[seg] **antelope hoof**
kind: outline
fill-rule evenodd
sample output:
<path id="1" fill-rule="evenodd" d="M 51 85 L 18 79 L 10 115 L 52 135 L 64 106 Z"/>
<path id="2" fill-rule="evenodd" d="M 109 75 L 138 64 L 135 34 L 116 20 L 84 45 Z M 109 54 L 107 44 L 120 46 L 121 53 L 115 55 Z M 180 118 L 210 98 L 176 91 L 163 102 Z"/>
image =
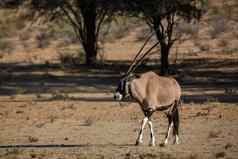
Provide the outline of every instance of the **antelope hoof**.
<path id="1" fill-rule="evenodd" d="M 180 144 L 180 140 L 177 136 L 174 141 L 174 144 Z"/>
<path id="2" fill-rule="evenodd" d="M 138 140 L 137 140 L 135 145 L 138 146 L 142 144 L 144 142 L 142 142 Z"/>
<path id="3" fill-rule="evenodd" d="M 150 143 L 149 146 L 154 147 L 155 145 L 155 143 Z"/>
<path id="4" fill-rule="evenodd" d="M 163 144 L 164 144 L 164 146 L 168 144 L 168 139 L 166 138 Z"/>
<path id="5" fill-rule="evenodd" d="M 160 147 L 164 147 L 166 145 L 164 143 L 160 143 L 159 145 Z"/>

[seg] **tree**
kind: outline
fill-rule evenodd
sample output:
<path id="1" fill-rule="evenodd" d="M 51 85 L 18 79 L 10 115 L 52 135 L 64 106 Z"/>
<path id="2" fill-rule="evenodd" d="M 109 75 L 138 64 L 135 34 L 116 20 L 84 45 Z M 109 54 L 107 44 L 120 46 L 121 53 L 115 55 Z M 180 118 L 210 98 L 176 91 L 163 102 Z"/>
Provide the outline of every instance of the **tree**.
<path id="1" fill-rule="evenodd" d="M 106 7 L 102 7 L 103 0 L 50 0 L 31 0 L 31 7 L 39 13 L 44 16 L 48 15 L 49 19 L 57 19 L 64 20 L 71 25 L 78 39 L 81 43 L 86 54 L 86 64 L 91 65 L 95 64 L 96 60 L 98 47 L 97 42 L 101 25 L 108 16 L 106 16 L 108 11 Z"/>
<path id="2" fill-rule="evenodd" d="M 16 7 L 24 4 L 24 7 L 29 9 L 30 13 L 34 13 L 30 15 L 35 18 L 39 18 L 42 17 L 48 20 L 62 20 L 70 24 L 75 32 L 76 36 L 82 45 L 84 50 L 86 54 L 86 64 L 89 65 L 95 64 L 96 60 L 98 47 L 97 44 L 100 29 L 103 23 L 106 19 L 110 18 L 109 9 L 111 1 L 105 0 L 3 0 L 0 5 L 1 7 L 5 6 L 6 7 Z"/>
<path id="3" fill-rule="evenodd" d="M 2 7 L 7 8 L 5 7 L 10 8 L 15 7 L 21 4 L 23 0 L 1 0 L 0 3 L 0 7 Z"/>
<path id="4" fill-rule="evenodd" d="M 174 29 L 177 24 L 183 19 L 190 20 L 194 18 L 199 19 L 201 15 L 201 10 L 197 2 L 193 0 L 147 0 L 149 1 L 141 0 L 128 0 L 127 2 L 131 7 L 130 11 L 134 14 L 135 13 L 140 16 L 142 12 L 142 17 L 150 27 L 150 28 L 154 30 L 158 41 L 160 46 L 161 64 L 161 74 L 167 74 L 169 67 L 169 62 L 168 58 L 169 56 L 170 50 L 174 43 L 179 37 L 174 34 Z"/>

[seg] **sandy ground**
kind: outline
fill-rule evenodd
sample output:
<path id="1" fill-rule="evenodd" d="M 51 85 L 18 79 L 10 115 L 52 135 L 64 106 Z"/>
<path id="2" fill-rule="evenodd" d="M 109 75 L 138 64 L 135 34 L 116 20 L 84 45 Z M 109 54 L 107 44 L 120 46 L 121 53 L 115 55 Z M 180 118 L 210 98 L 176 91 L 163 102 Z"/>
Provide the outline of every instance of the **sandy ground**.
<path id="1" fill-rule="evenodd" d="M 106 101 L 102 102 L 92 101 L 71 100 L 35 101 L 28 98 L 16 97 L 14 100 L 8 99 L 1 100 L 0 106 L 1 110 L 0 118 L 1 122 L 0 139 L 0 158 L 6 159 L 9 158 L 97 158 L 221 158 L 236 158 L 238 154 L 238 141 L 236 137 L 238 130 L 237 121 L 238 108 L 236 104 L 226 104 L 214 102 L 207 102 L 203 104 L 184 104 L 181 110 L 181 127 L 180 131 L 181 141 L 181 145 L 169 145 L 165 147 L 158 146 L 163 141 L 167 127 L 167 120 L 163 113 L 156 113 L 153 117 L 154 128 L 156 133 L 156 147 L 148 147 L 149 139 L 148 128 L 143 136 L 145 140 L 143 145 L 138 147 L 134 146 L 139 127 L 140 122 L 143 117 L 139 107 L 134 103 L 123 103 L 122 105 L 113 101 Z"/>
<path id="2" fill-rule="evenodd" d="M 156 140 L 156 147 L 149 147 L 149 133 L 147 127 L 144 136 L 144 144 L 140 146 L 135 146 L 135 142 L 143 115 L 138 104 L 131 102 L 116 103 L 112 98 L 112 93 L 120 77 L 119 72 L 125 71 L 125 66 L 121 68 L 117 65 L 116 69 L 112 67 L 89 69 L 84 67 L 70 68 L 55 64 L 59 59 L 59 54 L 55 48 L 51 48 L 28 51 L 15 50 L 17 52 L 7 54 L 0 58 L 0 159 L 101 159 L 105 158 L 116 159 L 176 159 L 190 159 L 219 158 L 234 159 L 238 158 L 238 142 L 237 138 L 238 130 L 238 63 L 237 52 L 230 53 L 221 51 L 213 53 L 205 52 L 194 53 L 199 47 L 188 41 L 186 45 L 192 45 L 189 49 L 183 45 L 179 51 L 178 58 L 173 52 L 170 56 L 172 67 L 177 71 L 177 78 L 182 87 L 183 93 L 183 105 L 180 111 L 181 117 L 181 126 L 180 130 L 181 144 L 177 145 L 170 144 L 164 147 L 159 145 L 164 139 L 167 128 L 167 120 L 164 114 L 158 112 L 153 115 L 153 121 Z M 124 64 L 133 58 L 143 42 L 136 42 L 135 36 L 132 32 L 129 37 L 121 39 L 113 43 L 107 43 L 102 55 L 103 59 Z M 238 42 L 235 38 L 230 44 L 237 48 Z M 212 40 L 215 49 L 218 42 Z M 158 56 L 153 57 L 158 61 Z M 153 70 L 158 71 L 158 66 Z"/>
<path id="3" fill-rule="evenodd" d="M 160 112 L 154 113 L 153 118 L 154 127 L 156 138 L 156 147 L 148 147 L 149 139 L 148 128 L 144 135 L 144 144 L 141 146 L 134 146 L 135 142 L 143 115 L 138 104 L 131 102 L 124 102 L 120 103 L 116 102 L 112 99 L 112 93 L 119 78 L 118 74 L 104 70 L 87 70 L 79 69 L 67 71 L 68 70 L 51 70 L 47 72 L 42 68 L 22 67 L 12 68 L 11 75 L 5 74 L 1 82 L 0 111 L 0 158 L 5 159 L 26 159 L 30 158 L 49 159 L 66 159 L 73 158 L 77 159 L 94 158 L 160 158 L 164 159 L 177 158 L 186 158 L 190 159 L 199 158 L 237 158 L 238 154 L 238 142 L 237 138 L 238 128 L 237 86 L 236 65 L 232 63 L 233 68 L 222 62 L 212 63 L 203 65 L 210 68 L 204 71 L 202 65 L 195 71 L 184 71 L 183 80 L 179 79 L 182 84 L 183 90 L 183 97 L 184 103 L 181 110 L 181 126 L 180 130 L 181 144 L 177 145 L 170 144 L 164 147 L 160 146 L 164 139 L 167 126 L 167 120 L 164 114 Z M 215 73 L 211 66 L 217 67 L 216 65 L 221 67 L 217 71 L 224 74 Z M 214 73 L 209 79 L 205 80 L 205 75 Z M 235 74 L 228 74 L 232 72 Z"/>

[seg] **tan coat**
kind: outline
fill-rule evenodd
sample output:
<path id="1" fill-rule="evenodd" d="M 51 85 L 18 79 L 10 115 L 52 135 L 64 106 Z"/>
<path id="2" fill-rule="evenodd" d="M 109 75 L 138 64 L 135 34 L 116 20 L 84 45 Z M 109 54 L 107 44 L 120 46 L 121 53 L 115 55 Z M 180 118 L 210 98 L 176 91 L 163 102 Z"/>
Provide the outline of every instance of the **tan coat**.
<path id="1" fill-rule="evenodd" d="M 155 73 L 150 71 L 143 74 L 138 78 L 135 79 L 131 81 L 130 85 L 132 97 L 133 96 L 141 106 L 143 110 L 149 109 L 156 110 L 160 109 L 160 107 L 171 105 L 176 101 L 179 101 L 181 96 L 181 88 L 177 82 L 174 78 L 160 76 Z"/>

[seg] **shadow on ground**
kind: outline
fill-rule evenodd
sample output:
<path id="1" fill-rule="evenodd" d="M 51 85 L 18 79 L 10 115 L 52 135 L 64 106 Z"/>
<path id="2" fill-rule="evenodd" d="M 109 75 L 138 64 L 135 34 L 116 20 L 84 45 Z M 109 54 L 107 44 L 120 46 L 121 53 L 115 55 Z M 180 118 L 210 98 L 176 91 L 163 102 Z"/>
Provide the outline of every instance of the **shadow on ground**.
<path id="1" fill-rule="evenodd" d="M 77 148 L 82 147 L 106 147 L 110 146 L 111 148 L 111 146 L 120 147 L 125 147 L 136 146 L 133 144 L 125 144 L 121 145 L 111 144 L 92 144 L 94 145 L 86 144 L 85 145 L 79 144 L 23 144 L 19 145 L 0 145 L 0 149 L 15 148 L 70 148 L 79 147 Z"/>
<path id="2" fill-rule="evenodd" d="M 104 64 L 96 65 L 90 68 L 84 65 L 80 65 L 72 67 L 62 67 L 62 65 L 53 64 L 49 65 L 26 65 L 14 63 L 10 64 L 0 64 L 0 96 L 6 96 L 36 94 L 53 93 L 57 92 L 64 93 L 91 93 L 91 97 L 74 97 L 73 100 L 92 101 L 111 101 L 114 99 L 107 97 L 94 97 L 92 93 L 111 93 L 114 89 L 120 77 L 120 72 L 126 72 L 130 61 L 108 61 Z M 183 101 L 186 103 L 194 102 L 195 103 L 201 103 L 205 102 L 209 99 L 215 99 L 221 102 L 237 103 L 238 101 L 237 94 L 238 96 L 238 64 L 237 60 L 197 59 L 196 60 L 188 59 L 183 61 L 179 64 L 171 66 L 177 73 L 176 78 L 182 86 L 183 90 L 189 92 L 200 91 L 200 94 L 187 94 L 183 96 Z M 138 70 L 138 72 L 143 72 L 151 70 L 158 72 L 159 65 L 142 65 Z M 206 91 L 214 92 L 212 93 L 203 94 L 203 92 L 208 92 Z"/>

